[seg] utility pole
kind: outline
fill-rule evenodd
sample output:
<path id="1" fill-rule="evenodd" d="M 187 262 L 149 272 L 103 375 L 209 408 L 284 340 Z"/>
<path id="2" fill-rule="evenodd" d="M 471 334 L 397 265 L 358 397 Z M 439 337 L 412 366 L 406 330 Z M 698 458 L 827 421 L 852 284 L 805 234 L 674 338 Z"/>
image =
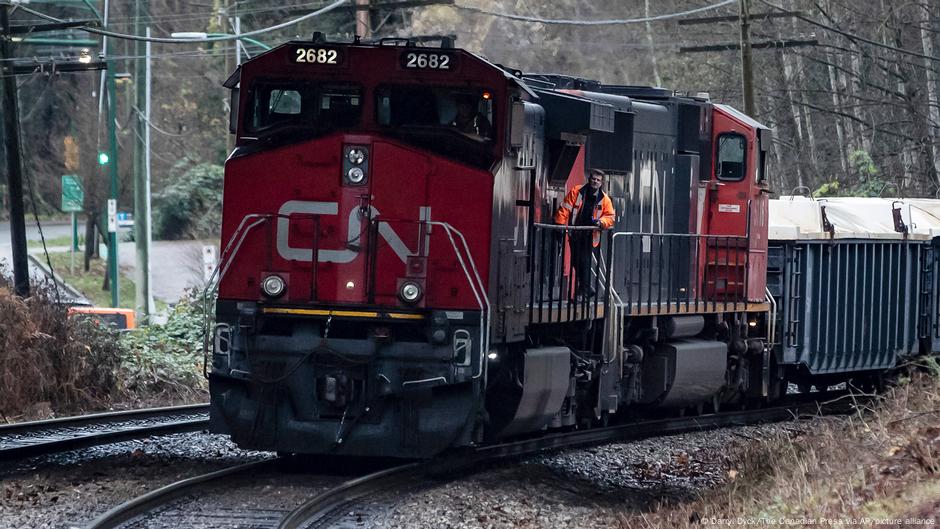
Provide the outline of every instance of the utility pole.
<path id="1" fill-rule="evenodd" d="M 740 12 L 741 52 L 742 84 L 745 113 L 750 116 L 756 116 L 756 108 L 753 81 L 752 60 L 749 25 L 749 0 L 739 0 Z"/>
<path id="2" fill-rule="evenodd" d="M 108 127 L 109 145 L 109 162 L 107 166 L 110 177 L 110 196 L 116 205 L 119 193 L 118 184 L 118 148 L 116 128 L 116 82 L 114 74 L 114 62 L 109 58 L 107 70 Z M 120 302 L 119 286 L 118 243 L 117 229 L 116 225 L 112 226 L 109 218 L 109 233 L 108 256 L 109 278 L 111 294 L 112 307 L 118 307 Z"/>
<path id="3" fill-rule="evenodd" d="M 750 26 L 752 20 L 765 20 L 788 17 L 801 14 L 799 11 L 789 12 L 750 13 L 749 4 L 750 0 L 739 0 L 739 14 L 682 19 L 678 21 L 678 26 L 707 25 L 738 22 L 740 26 L 740 39 L 734 42 L 700 45 L 679 48 L 679 53 L 710 52 L 741 49 L 742 89 L 744 108 L 745 113 L 751 116 L 756 116 L 757 110 L 753 79 L 753 68 L 752 49 L 787 48 L 805 46 L 814 46 L 819 43 L 815 38 L 797 39 L 781 39 L 770 41 L 765 41 L 752 44 L 750 36 Z"/>
<path id="4" fill-rule="evenodd" d="M 370 7 L 370 0 L 356 0 L 356 9 L 355 13 L 356 27 L 356 35 L 365 38 L 371 37 L 371 33 L 370 16 L 371 12 Z"/>
<path id="5" fill-rule="evenodd" d="M 135 93 L 136 137 L 134 155 L 134 227 L 136 252 L 135 293 L 135 311 L 145 318 L 150 316 L 152 307 L 149 254 L 150 250 L 149 205 L 150 192 L 149 179 L 149 110 L 144 109 L 148 104 L 149 81 L 147 73 L 149 65 L 149 56 L 142 58 L 150 48 L 150 42 L 145 43 L 138 40 L 134 44 L 135 66 L 134 83 Z M 142 7 L 143 0 L 135 0 L 135 35 L 142 35 L 142 21 L 145 11 Z"/>
<path id="6" fill-rule="evenodd" d="M 0 66 L 10 64 L 2 70 L 3 84 L 3 104 L 2 109 L 4 129 L 4 141 L 6 154 L 9 196 L 9 205 L 15 294 L 27 298 L 30 294 L 29 275 L 25 228 L 25 216 L 23 200 L 22 171 L 18 116 L 17 90 L 10 48 L 11 31 L 9 17 L 9 5 L 0 5 Z"/>

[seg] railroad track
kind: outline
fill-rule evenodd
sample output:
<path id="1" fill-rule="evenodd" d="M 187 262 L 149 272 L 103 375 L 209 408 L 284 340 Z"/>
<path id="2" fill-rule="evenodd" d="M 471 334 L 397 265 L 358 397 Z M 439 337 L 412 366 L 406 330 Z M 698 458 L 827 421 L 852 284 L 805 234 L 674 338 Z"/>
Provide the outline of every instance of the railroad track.
<path id="1" fill-rule="evenodd" d="M 661 419 L 595 429 L 558 433 L 541 437 L 451 452 L 437 459 L 408 463 L 363 474 L 324 489 L 292 510 L 256 526 L 274 529 L 301 529 L 324 528 L 345 522 L 355 524 L 362 521 L 343 519 L 363 511 L 352 508 L 374 497 L 391 494 L 396 497 L 414 490 L 478 471 L 499 460 L 535 454 L 543 451 L 586 446 L 725 427 L 793 419 L 807 414 L 834 413 L 850 409 L 851 401 L 843 401 L 838 405 L 823 405 L 813 402 L 757 410 L 735 411 L 692 417 Z M 200 494 L 199 489 L 214 490 L 238 477 L 274 468 L 280 459 L 244 465 L 181 481 L 154 491 L 115 508 L 93 521 L 86 529 L 115 529 L 123 527 L 126 522 L 146 516 L 148 512 L 158 511 L 182 496 Z"/>
<path id="2" fill-rule="evenodd" d="M 153 436 L 202 430 L 208 426 L 208 404 L 193 405 L 104 413 L 39 421 L 0 425 L 0 462 L 104 444 Z"/>

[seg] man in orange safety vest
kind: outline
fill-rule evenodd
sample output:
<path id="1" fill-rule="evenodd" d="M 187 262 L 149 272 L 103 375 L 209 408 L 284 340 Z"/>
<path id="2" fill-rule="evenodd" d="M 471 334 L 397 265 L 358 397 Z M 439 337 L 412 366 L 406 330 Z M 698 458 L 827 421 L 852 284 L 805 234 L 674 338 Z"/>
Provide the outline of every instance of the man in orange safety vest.
<path id="1" fill-rule="evenodd" d="M 577 295 L 587 298 L 596 295 L 595 289 L 591 285 L 592 260 L 596 257 L 600 242 L 600 231 L 611 228 L 615 221 L 615 211 L 611 200 L 607 194 L 602 190 L 606 176 L 602 170 L 592 169 L 586 184 L 574 186 L 567 194 L 564 201 L 555 214 L 554 218 L 555 224 L 569 226 L 592 226 L 597 229 L 591 231 L 591 236 L 580 230 L 572 230 L 569 240 L 572 257 L 572 264 L 576 272 Z"/>

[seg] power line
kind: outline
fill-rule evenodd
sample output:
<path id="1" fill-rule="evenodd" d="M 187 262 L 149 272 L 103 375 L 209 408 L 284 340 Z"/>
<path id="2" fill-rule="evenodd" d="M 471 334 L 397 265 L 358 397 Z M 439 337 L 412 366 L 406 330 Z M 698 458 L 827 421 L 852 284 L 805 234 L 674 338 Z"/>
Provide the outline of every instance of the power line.
<path id="1" fill-rule="evenodd" d="M 864 42 L 870 45 L 913 56 L 933 61 L 940 62 L 940 57 L 932 56 L 901 48 L 896 47 L 865 38 L 822 23 L 807 17 L 794 13 L 791 16 L 818 27 L 841 35 L 849 39 Z M 776 10 L 789 12 L 789 11 L 766 0 L 758 0 L 762 3 Z"/>
<path id="2" fill-rule="evenodd" d="M 466 5 L 454 4 L 455 8 L 480 14 L 520 21 L 546 24 L 587 26 L 618 25 L 650 22 L 677 18 L 725 6 L 736 2 L 739 0 L 724 0 L 717 3 L 682 12 L 630 19 L 588 20 L 564 19 L 549 19 L 538 17 L 503 13 Z"/>
<path id="3" fill-rule="evenodd" d="M 235 35 L 195 39 L 187 38 L 183 39 L 159 37 L 145 37 L 120 33 L 84 26 L 76 29 L 117 39 L 165 43 L 178 43 L 211 42 L 232 41 L 251 36 L 258 35 L 285 28 L 326 13 L 347 4 L 350 0 L 336 0 L 336 1 L 318 10 L 277 25 Z M 66 21 L 17 4 L 18 8 L 47 20 L 61 23 Z M 12 5 L 3 1 L 0 5 Z"/>

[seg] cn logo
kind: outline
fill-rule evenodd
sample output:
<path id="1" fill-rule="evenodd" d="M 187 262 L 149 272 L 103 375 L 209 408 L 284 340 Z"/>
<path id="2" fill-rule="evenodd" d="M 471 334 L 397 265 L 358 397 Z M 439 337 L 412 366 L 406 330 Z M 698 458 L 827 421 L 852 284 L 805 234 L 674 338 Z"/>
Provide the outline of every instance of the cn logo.
<path id="1" fill-rule="evenodd" d="M 295 201 L 284 202 L 278 213 L 276 242 L 278 254 L 286 260 L 309 262 L 313 260 L 313 247 L 292 247 L 289 240 L 290 222 L 289 215 L 294 214 L 315 215 L 319 216 L 330 215 L 338 215 L 338 202 Z M 357 207 L 350 210 L 344 244 L 344 249 L 318 249 L 317 262 L 349 263 L 356 259 L 359 252 L 346 247 L 359 241 L 360 236 L 363 236 L 360 215 L 360 209 Z M 411 251 L 388 223 L 379 223 L 378 234 L 386 242 L 404 264 L 408 257 L 416 254 Z M 419 207 L 419 220 L 424 221 L 430 220 L 430 207 Z M 369 205 L 372 218 L 378 217 L 380 211 Z"/>

